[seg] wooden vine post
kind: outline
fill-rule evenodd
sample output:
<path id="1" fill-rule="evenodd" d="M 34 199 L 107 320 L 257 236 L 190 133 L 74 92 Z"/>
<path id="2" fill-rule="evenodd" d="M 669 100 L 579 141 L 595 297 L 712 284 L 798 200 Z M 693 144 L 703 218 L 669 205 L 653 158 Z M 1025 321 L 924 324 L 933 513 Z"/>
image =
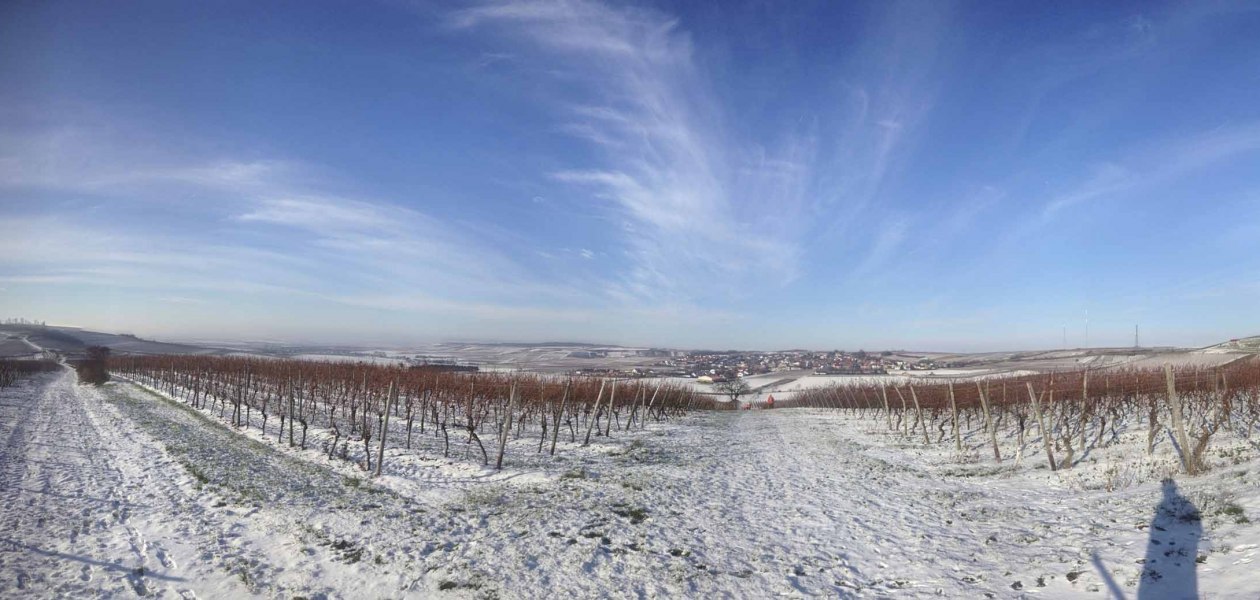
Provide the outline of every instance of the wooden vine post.
<path id="1" fill-rule="evenodd" d="M 606 437 L 611 437 L 611 432 L 614 415 L 613 416 L 613 411 L 615 400 L 618 380 L 614 379 L 611 386 L 610 399 L 608 405 L 604 435 Z"/>
<path id="2" fill-rule="evenodd" d="M 591 436 L 595 423 L 596 419 L 598 416 L 601 402 L 606 383 L 606 380 L 601 380 L 600 387 L 596 400 L 592 409 L 592 414 L 588 422 L 588 427 L 583 445 L 584 446 L 589 445 Z"/>
<path id="3" fill-rule="evenodd" d="M 891 431 L 893 428 L 893 424 L 891 411 L 885 386 L 881 382 L 880 386 L 880 390 L 885 412 L 887 424 L 887 429 Z"/>
<path id="4" fill-rule="evenodd" d="M 895 390 L 902 404 L 902 410 L 900 414 L 900 420 L 904 437 L 910 437 L 908 417 L 907 419 L 908 407 L 904 396 L 901 392 L 899 387 L 894 387 Z"/>
<path id="5" fill-rule="evenodd" d="M 921 427 L 924 438 L 925 444 L 930 444 L 930 439 L 927 427 L 926 420 L 924 419 L 923 412 L 913 385 L 907 387 L 909 387 Z"/>
<path id="6" fill-rule="evenodd" d="M 952 417 L 952 431 L 957 452 L 962 453 L 962 447 L 958 412 L 953 383 L 951 380 L 948 384 L 948 388 Z"/>
<path id="7" fill-rule="evenodd" d="M 510 436 L 517 395 L 515 379 L 513 381 L 510 388 L 507 410 L 502 420 L 500 435 L 498 454 L 496 462 L 496 469 L 501 471 L 508 437 Z"/>
<path id="8" fill-rule="evenodd" d="M 986 432 L 989 434 L 993 450 L 995 461 L 1001 462 L 1001 457 L 997 440 L 996 431 L 996 427 L 993 423 L 988 400 L 987 393 L 977 380 L 976 383 L 984 415 Z"/>
<path id="9" fill-rule="evenodd" d="M 552 437 L 549 454 L 554 456 L 559 433 L 561 419 L 565 410 L 572 382 L 572 378 L 566 381 L 559 408 L 554 417 Z"/>
<path id="10" fill-rule="evenodd" d="M 1185 432 L 1181 400 L 1175 389 L 1175 377 L 1170 364 L 1165 364 L 1164 368 L 1167 386 L 1167 393 L 1170 406 L 1171 416 L 1174 432 L 1183 460 L 1183 464 L 1188 475 L 1197 475 L 1198 469 L 1192 456 L 1188 438 Z"/>
<path id="11" fill-rule="evenodd" d="M 1034 415 L 1038 422 L 1043 443 L 1046 452 L 1050 467 L 1052 471 L 1057 471 L 1057 467 L 1054 458 L 1050 440 L 1050 434 L 1046 426 L 1044 416 L 1037 396 L 1031 382 L 1026 382 L 1027 387 L 1034 411 Z"/>
<path id="12" fill-rule="evenodd" d="M 1089 410 L 1088 399 L 1088 386 L 1089 380 L 1088 376 L 1089 372 L 1087 368 L 1082 375 L 1082 394 L 1080 407 L 1079 432 L 1079 444 L 1083 453 L 1086 448 L 1087 430 Z"/>
<path id="13" fill-rule="evenodd" d="M 645 406 L 640 419 L 640 429 L 646 429 L 647 423 L 647 418 L 657 398 L 662 383 L 658 381 L 650 400 Z"/>
<path id="14" fill-rule="evenodd" d="M 375 475 L 378 477 L 382 474 L 383 461 L 383 457 L 386 441 L 391 406 L 395 399 L 397 392 L 397 386 L 396 381 L 391 381 L 386 400 L 385 410 L 383 424 L 380 433 L 380 437 Z"/>

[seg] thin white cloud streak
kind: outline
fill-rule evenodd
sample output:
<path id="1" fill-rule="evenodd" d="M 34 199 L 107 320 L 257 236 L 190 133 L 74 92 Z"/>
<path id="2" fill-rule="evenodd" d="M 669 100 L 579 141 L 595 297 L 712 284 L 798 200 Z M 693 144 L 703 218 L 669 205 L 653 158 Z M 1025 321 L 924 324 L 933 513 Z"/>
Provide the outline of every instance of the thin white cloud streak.
<path id="1" fill-rule="evenodd" d="M 366 229 L 391 229 L 398 224 L 378 207 L 363 202 L 347 201 L 332 201 L 327 199 L 306 197 L 302 198 L 285 197 L 276 199 L 264 199 L 257 205 L 238 217 L 242 221 L 262 222 L 322 231 L 352 231 Z"/>
<path id="2" fill-rule="evenodd" d="M 400 293 L 409 289 L 426 291 L 440 290 L 445 296 L 465 301 L 510 303 L 578 302 L 589 304 L 598 300 L 569 281 L 550 280 L 526 268 L 508 255 L 513 241 L 494 227 L 466 226 L 454 222 L 438 220 L 415 210 L 390 204 L 326 197 L 287 197 L 259 200 L 252 209 L 235 218 L 242 223 L 269 225 L 301 232 L 301 242 L 331 265 L 345 264 L 364 276 L 369 288 Z M 335 265 L 329 273 L 336 276 Z"/>
<path id="3" fill-rule="evenodd" d="M 24 131 L 4 128 L 0 137 L 0 189 L 15 191 L 28 189 L 117 196 L 136 193 L 152 195 L 163 186 L 250 195 L 264 190 L 264 183 L 279 179 L 294 180 L 300 176 L 309 177 L 298 164 L 279 160 L 241 160 L 192 157 L 170 148 L 168 140 L 146 144 L 136 144 L 133 139 L 145 137 L 140 131 L 128 130 L 125 134 L 118 131 L 121 127 L 65 126 L 46 130 Z"/>
<path id="4" fill-rule="evenodd" d="M 129 232 L 60 215 L 31 217 L 9 216 L 0 225 L 0 269 L 11 271 L 54 271 L 95 278 L 112 277 L 116 284 L 149 281 L 149 285 L 162 284 L 203 276 L 210 281 L 238 281 L 249 278 L 269 282 L 285 282 L 297 287 L 313 285 L 316 280 L 303 274 L 319 266 L 315 261 L 291 254 L 246 246 L 211 242 L 194 236 L 171 237 L 154 232 Z"/>
<path id="5" fill-rule="evenodd" d="M 829 216 L 830 226 L 819 230 L 814 237 L 822 241 L 847 237 L 873 213 L 882 210 L 886 182 L 902 170 L 922 135 L 922 127 L 930 117 L 938 91 L 944 83 L 942 65 L 948 62 L 949 52 L 945 44 L 951 20 L 950 7 L 945 3 L 895 3 L 882 5 L 850 55 L 846 93 L 840 100 L 838 125 L 822 133 L 832 144 L 814 190 L 815 210 Z"/>
<path id="6" fill-rule="evenodd" d="M 1014 216 L 1012 225 L 1003 229 L 979 259 L 966 263 L 965 268 L 958 272 L 957 280 L 966 281 L 986 280 L 991 279 L 995 263 L 1005 262 L 1022 255 L 1020 247 L 1029 244 L 1031 240 L 1043 239 L 1048 228 L 1073 216 L 1091 205 L 1102 203 L 1132 202 L 1136 196 L 1199 174 L 1203 170 L 1260 152 L 1260 122 L 1250 122 L 1235 126 L 1214 128 L 1210 130 L 1152 141 L 1120 151 L 1114 159 L 1091 166 L 1080 182 L 1048 197 L 1031 197 L 1025 201 L 1025 208 Z M 1006 197 L 1016 192 L 1003 192 Z"/>
<path id="7" fill-rule="evenodd" d="M 1151 189 L 1182 178 L 1202 169 L 1251 153 L 1260 152 L 1260 121 L 1237 126 L 1222 127 L 1177 138 L 1161 140 L 1142 148 L 1133 149 L 1122 161 L 1103 163 L 1094 167 L 1092 175 L 1080 186 L 1055 196 L 1045 203 L 1034 225 L 1045 225 L 1064 210 L 1080 205 L 1122 196 L 1144 189 Z"/>
<path id="8" fill-rule="evenodd" d="M 0 263 L 0 282 L 46 290 L 64 286 L 87 286 L 116 291 L 127 290 L 154 295 L 156 300 L 170 304 L 217 306 L 246 297 L 265 298 L 267 303 L 322 302 L 336 307 L 377 309 L 430 317 L 454 316 L 503 322 L 515 319 L 563 326 L 598 318 L 596 311 L 532 305 L 518 299 L 478 302 L 467 296 L 444 297 L 427 292 L 442 287 L 422 284 L 392 262 L 382 263 L 379 258 L 349 260 L 358 268 L 383 271 L 397 278 L 391 286 L 329 285 L 327 280 L 340 269 L 322 260 L 307 262 L 284 255 L 242 247 L 211 246 L 201 241 L 119 233 L 57 219 L 18 219 L 0 228 L 0 233 L 11 233 L 10 228 L 28 233 L 23 237 L 3 235 L 0 251 L 17 251 Z M 24 241 L 37 235 L 54 253 L 35 251 Z M 338 227 L 315 220 L 285 218 L 284 223 Z M 354 228 L 378 223 L 373 219 L 362 218 L 349 221 Z M 353 208 L 371 213 L 369 205 L 357 204 Z M 347 293 L 346 287 L 372 292 Z M 395 260 L 407 263 L 411 258 L 405 254 Z M 286 321 L 283 315 L 277 314 L 277 324 Z M 405 222 L 389 225 L 405 228 Z"/>
<path id="9" fill-rule="evenodd" d="M 909 224 L 903 220 L 896 220 L 879 229 L 872 244 L 863 260 L 854 271 L 853 276 L 857 278 L 866 277 L 886 266 L 905 241 Z"/>
<path id="10" fill-rule="evenodd" d="M 1069 208 L 1130 189 L 1139 182 L 1128 170 L 1118 165 L 1111 163 L 1105 163 L 1095 167 L 1094 173 L 1084 184 L 1077 188 L 1057 196 L 1045 204 L 1041 212 L 1042 220 L 1049 221 L 1061 211 Z"/>

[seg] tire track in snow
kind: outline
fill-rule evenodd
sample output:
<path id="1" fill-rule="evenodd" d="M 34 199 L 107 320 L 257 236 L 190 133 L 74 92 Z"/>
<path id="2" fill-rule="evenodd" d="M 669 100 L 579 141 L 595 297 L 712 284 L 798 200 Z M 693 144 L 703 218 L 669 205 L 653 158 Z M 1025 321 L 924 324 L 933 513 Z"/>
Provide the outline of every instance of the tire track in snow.
<path id="1" fill-rule="evenodd" d="M 162 461 L 161 452 L 133 435 L 124 419 L 114 417 L 102 427 L 104 407 L 97 389 L 78 385 L 75 374 L 68 370 L 29 379 L 18 389 L 0 393 L 0 414 L 13 417 L 0 458 L 0 524 L 0 596 L 49 597 L 79 597 L 113 595 L 150 595 L 169 587 L 174 594 L 192 593 L 185 585 L 188 573 L 180 572 L 164 547 L 184 543 L 179 537 L 214 527 L 214 523 L 185 510 L 194 501 L 176 483 L 184 476 L 177 466 Z M 205 578 L 204 569 L 197 569 L 194 575 Z M 230 581 L 219 589 L 234 590 Z"/>
<path id="2" fill-rule="evenodd" d="M 73 582 L 91 581 L 96 570 L 126 571 L 125 563 L 95 557 L 119 558 L 111 531 L 126 521 L 130 509 L 119 493 L 123 478 L 110 459 L 74 390 L 74 374 L 68 371 L 31 378 L 17 393 L 5 393 L 1 401 L 5 414 L 16 417 L 0 458 L 1 520 L 6 527 L 0 534 L 0 571 L 7 575 L 0 580 L 0 594 L 15 588 L 25 594 L 53 593 L 59 595 L 76 591 Z M 104 587 L 110 591 L 122 591 L 120 585 Z"/>

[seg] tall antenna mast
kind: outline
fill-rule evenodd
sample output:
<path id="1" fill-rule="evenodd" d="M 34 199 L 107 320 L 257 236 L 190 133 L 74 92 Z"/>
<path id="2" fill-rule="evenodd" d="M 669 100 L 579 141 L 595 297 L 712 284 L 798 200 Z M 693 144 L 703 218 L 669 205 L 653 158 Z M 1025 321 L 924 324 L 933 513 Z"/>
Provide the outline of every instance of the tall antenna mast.
<path id="1" fill-rule="evenodd" d="M 1140 348 L 1139 325 L 1135 324 L 1135 339 L 1134 348 Z"/>

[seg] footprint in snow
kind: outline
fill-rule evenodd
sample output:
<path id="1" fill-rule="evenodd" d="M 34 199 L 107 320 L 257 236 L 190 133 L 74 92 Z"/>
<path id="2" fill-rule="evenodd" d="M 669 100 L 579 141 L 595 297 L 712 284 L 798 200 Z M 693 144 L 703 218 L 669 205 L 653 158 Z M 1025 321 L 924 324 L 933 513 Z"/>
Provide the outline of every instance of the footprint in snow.
<path id="1" fill-rule="evenodd" d="M 171 558 L 164 548 L 154 543 L 156 557 L 163 566 L 168 569 L 172 569 L 176 567 L 175 561 Z"/>
<path id="2" fill-rule="evenodd" d="M 129 535 L 129 542 L 133 550 L 143 563 L 146 557 L 147 559 L 149 544 L 134 527 L 127 527 L 127 531 Z"/>

